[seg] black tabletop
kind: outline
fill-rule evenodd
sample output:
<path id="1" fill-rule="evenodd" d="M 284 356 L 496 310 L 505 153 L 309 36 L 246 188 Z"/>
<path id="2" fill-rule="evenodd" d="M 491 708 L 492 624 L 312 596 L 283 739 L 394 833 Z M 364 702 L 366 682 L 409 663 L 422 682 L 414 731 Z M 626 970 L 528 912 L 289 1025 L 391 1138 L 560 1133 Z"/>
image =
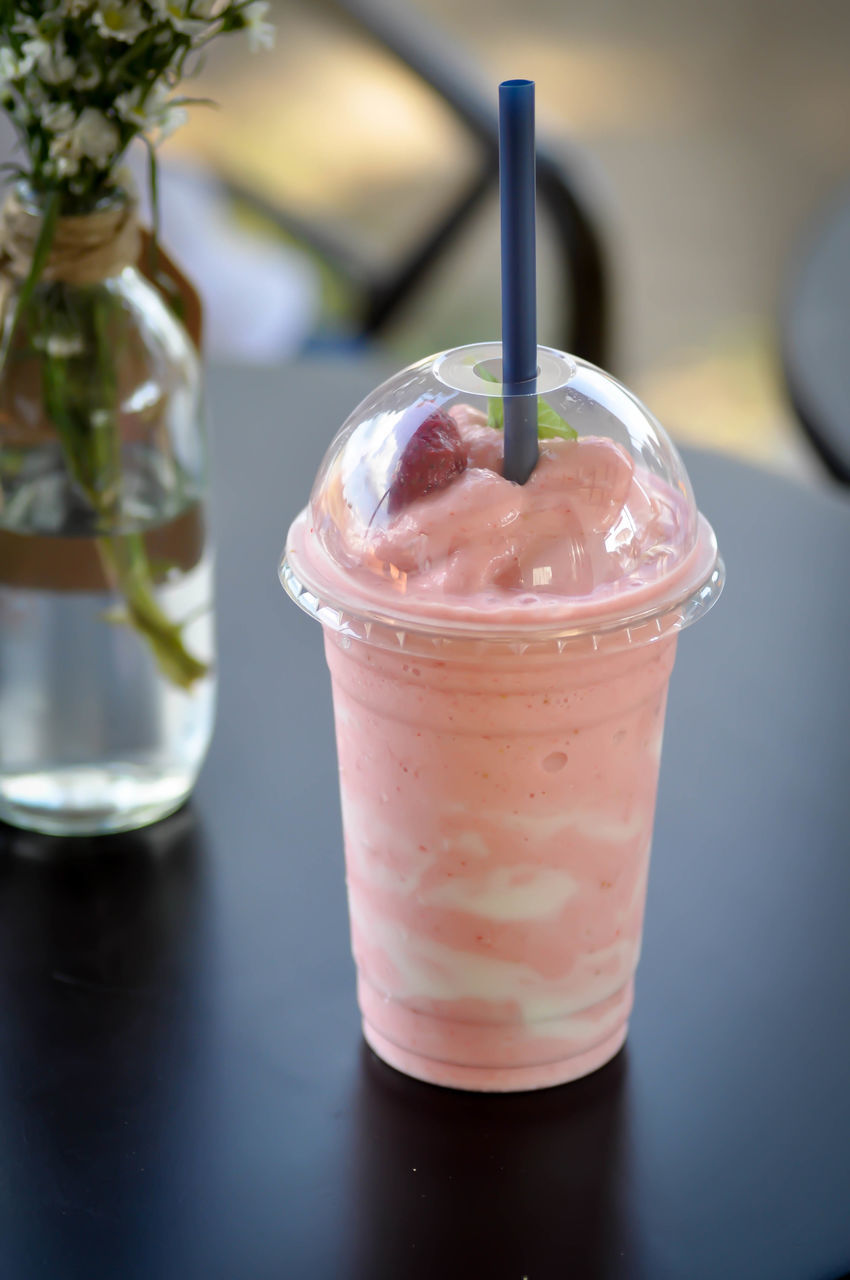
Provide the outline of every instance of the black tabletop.
<path id="1" fill-rule="evenodd" d="M 583 1081 L 535 1094 L 487 1098 L 413 1083 L 376 1060 L 360 1041 L 348 940 L 329 694 L 318 628 L 288 604 L 274 577 L 281 540 L 333 427 L 377 375 L 369 363 L 213 375 L 210 389 L 217 436 L 221 697 L 217 736 L 192 805 L 146 833 L 72 846 L 3 829 L 0 868 L 0 1277 L 4 1280 L 279 1280 L 546 1280 L 641 1277 L 653 1280 L 826 1280 L 850 1270 L 850 857 L 850 707 L 846 663 L 850 510 L 836 499 L 715 456 L 689 457 L 697 494 L 717 529 L 730 573 L 726 594 L 708 618 L 683 636 L 671 690 L 643 955 L 628 1046 L 610 1065 Z"/>
<path id="2" fill-rule="evenodd" d="M 808 232 L 792 272 L 782 315 L 782 356 L 789 392 L 796 412 L 830 472 L 844 484 L 850 484 L 850 187 L 838 194 Z"/>

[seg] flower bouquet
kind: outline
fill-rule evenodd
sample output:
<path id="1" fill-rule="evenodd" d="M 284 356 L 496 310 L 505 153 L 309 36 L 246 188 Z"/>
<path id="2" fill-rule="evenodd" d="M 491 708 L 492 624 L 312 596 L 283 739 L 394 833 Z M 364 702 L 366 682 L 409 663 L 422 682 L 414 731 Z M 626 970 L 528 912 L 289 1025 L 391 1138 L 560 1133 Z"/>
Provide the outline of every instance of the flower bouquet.
<path id="1" fill-rule="evenodd" d="M 103 831 L 139 825 L 176 808 L 192 786 L 211 734 L 214 693 L 210 554 L 205 520 L 206 460 L 198 354 L 181 321 L 181 299 L 158 247 L 157 226 L 142 236 L 132 184 L 121 164 L 128 148 L 137 139 L 147 148 L 152 209 L 157 209 L 157 145 L 184 121 L 191 101 L 178 87 L 202 49 L 220 36 L 244 30 L 255 48 L 272 43 L 265 0 L 61 0 L 51 5 L 0 0 L 0 103 L 15 127 L 20 145 L 0 225 L 0 817 L 50 831 Z"/>

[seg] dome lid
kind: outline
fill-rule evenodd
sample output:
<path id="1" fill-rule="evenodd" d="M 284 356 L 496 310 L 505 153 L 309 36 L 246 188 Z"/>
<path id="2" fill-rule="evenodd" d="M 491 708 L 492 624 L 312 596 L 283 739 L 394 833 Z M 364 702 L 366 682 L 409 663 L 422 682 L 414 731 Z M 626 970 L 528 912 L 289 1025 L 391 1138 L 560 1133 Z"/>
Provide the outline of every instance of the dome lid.
<path id="1" fill-rule="evenodd" d="M 500 343 L 457 348 L 417 362 L 380 385 L 352 412 L 330 445 L 315 481 L 309 505 L 293 525 L 285 554 L 284 579 L 297 598 L 308 592 L 317 601 L 360 616 L 445 632 L 584 632 L 600 627 L 620 627 L 678 606 L 697 593 L 702 613 L 719 593 L 721 576 L 714 534 L 697 509 L 685 467 L 669 436 L 639 400 L 614 378 L 585 361 L 548 348 L 539 347 L 536 409 L 540 459 L 523 486 L 502 478 L 503 396 Z"/>

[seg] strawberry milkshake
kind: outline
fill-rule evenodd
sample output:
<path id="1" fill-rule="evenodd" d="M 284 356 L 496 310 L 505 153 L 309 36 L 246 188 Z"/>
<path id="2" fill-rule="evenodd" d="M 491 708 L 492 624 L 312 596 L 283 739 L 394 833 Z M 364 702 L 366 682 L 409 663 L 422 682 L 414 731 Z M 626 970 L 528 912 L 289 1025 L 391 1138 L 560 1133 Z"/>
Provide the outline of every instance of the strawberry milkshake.
<path id="1" fill-rule="evenodd" d="M 333 686 L 351 931 L 365 1037 L 386 1062 L 419 1079 L 463 1089 L 509 1091 L 556 1085 L 597 1069 L 617 1052 L 626 1037 L 641 937 L 667 691 L 679 631 L 712 605 L 722 586 L 722 568 L 712 530 L 696 508 L 684 468 L 668 436 L 625 388 L 592 365 L 540 348 L 537 467 L 523 486 L 502 478 L 503 425 L 498 343 L 443 353 L 404 371 L 369 396 L 341 429 L 320 470 L 310 504 L 292 524 L 282 567 L 283 584 L 296 601 L 322 623 Z"/>

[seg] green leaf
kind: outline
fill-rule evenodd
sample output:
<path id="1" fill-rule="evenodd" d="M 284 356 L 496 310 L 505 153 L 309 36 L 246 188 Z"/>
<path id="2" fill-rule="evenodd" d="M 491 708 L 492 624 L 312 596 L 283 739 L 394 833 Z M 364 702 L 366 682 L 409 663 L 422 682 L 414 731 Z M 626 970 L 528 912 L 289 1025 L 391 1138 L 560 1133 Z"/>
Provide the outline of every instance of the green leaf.
<path id="1" fill-rule="evenodd" d="M 152 279 L 156 280 L 158 273 L 158 260 L 160 233 L 159 175 L 156 151 L 149 139 L 143 138 L 142 140 L 148 151 L 148 185 L 151 210 L 151 228 L 149 244 L 149 255 L 148 270 Z"/>
<path id="2" fill-rule="evenodd" d="M 538 397 L 538 437 L 542 439 L 557 438 L 576 439 L 578 434 L 542 397 Z"/>
<path id="3" fill-rule="evenodd" d="M 539 395 L 537 416 L 538 426 L 538 439 L 548 439 L 553 438 L 576 439 L 578 433 Z M 492 429 L 504 430 L 504 403 L 501 397 L 489 397 L 488 402 L 488 424 Z M 488 370 L 482 368 L 478 370 L 480 378 L 488 382 L 497 383 L 498 379 Z"/>
<path id="4" fill-rule="evenodd" d="M 488 425 L 493 429 L 504 430 L 504 416 L 503 401 L 501 397 L 488 397 Z M 477 371 L 482 380 L 492 383 L 499 382 L 494 374 L 488 370 L 481 368 Z"/>

